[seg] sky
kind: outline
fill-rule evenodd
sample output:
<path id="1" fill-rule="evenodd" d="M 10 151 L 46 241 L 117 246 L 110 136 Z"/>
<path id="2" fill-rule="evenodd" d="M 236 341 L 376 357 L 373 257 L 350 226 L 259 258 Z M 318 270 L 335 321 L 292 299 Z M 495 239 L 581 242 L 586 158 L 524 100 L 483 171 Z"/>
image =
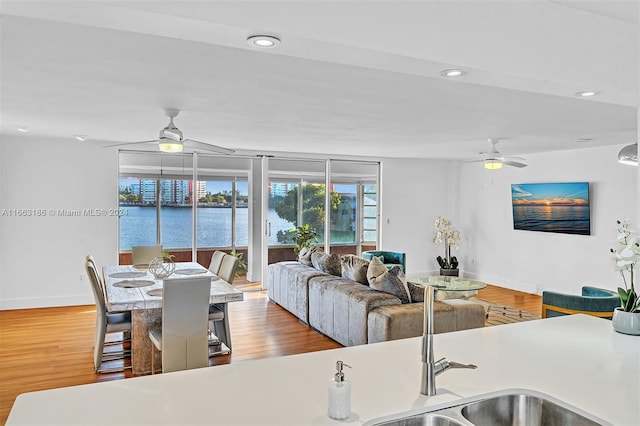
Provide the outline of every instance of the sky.
<path id="1" fill-rule="evenodd" d="M 553 205 L 557 206 L 564 205 L 588 205 L 589 201 L 589 186 L 588 182 L 572 182 L 570 183 L 549 183 L 527 184 L 512 184 L 512 199 L 514 205 Z"/>

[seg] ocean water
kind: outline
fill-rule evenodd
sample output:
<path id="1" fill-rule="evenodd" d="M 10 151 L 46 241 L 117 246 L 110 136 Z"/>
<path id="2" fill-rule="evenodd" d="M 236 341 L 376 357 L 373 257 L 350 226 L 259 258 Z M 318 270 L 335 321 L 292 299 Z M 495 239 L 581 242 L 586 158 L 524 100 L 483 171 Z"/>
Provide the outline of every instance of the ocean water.
<path id="1" fill-rule="evenodd" d="M 137 207 L 122 206 L 127 214 L 120 217 L 120 250 L 130 250 L 133 245 L 152 245 L 156 243 L 156 207 Z M 197 247 L 228 247 L 232 245 L 231 238 L 232 208 L 198 208 L 197 213 Z M 192 248 L 193 225 L 191 208 L 182 208 L 162 207 L 161 212 L 161 240 L 164 248 Z M 238 208 L 236 219 L 236 246 L 248 246 L 248 208 Z M 292 223 L 280 218 L 274 210 L 269 209 L 269 220 L 271 224 L 271 233 L 269 237 L 269 244 L 277 244 L 277 232 L 281 230 L 288 230 L 294 227 Z"/>
<path id="2" fill-rule="evenodd" d="M 589 206 L 513 206 L 513 215 L 514 229 L 521 230 L 539 231 L 586 235 L 590 235 L 590 211 Z"/>

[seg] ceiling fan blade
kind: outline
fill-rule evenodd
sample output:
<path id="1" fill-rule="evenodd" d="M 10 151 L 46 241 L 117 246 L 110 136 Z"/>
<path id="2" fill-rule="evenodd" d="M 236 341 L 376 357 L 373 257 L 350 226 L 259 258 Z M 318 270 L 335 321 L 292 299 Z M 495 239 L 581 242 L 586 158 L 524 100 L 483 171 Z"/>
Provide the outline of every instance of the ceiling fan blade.
<path id="1" fill-rule="evenodd" d="M 526 161 L 526 159 L 518 156 L 509 156 L 504 158 L 508 161 L 515 160 Z"/>
<path id="2" fill-rule="evenodd" d="M 128 142 L 124 143 L 109 145 L 102 146 L 104 147 L 102 148 L 112 147 L 125 146 L 130 145 L 143 144 L 156 143 L 156 144 L 160 141 L 158 140 L 150 140 L 148 141 Z"/>
<path id="3" fill-rule="evenodd" d="M 504 161 L 503 164 L 506 165 L 515 167 L 520 168 L 527 167 L 527 164 L 519 162 L 513 161 Z"/>
<path id="4" fill-rule="evenodd" d="M 202 142 L 197 141 L 190 139 L 184 139 L 183 141 L 185 145 L 201 150 L 228 155 L 235 153 L 235 150 L 222 147 Z"/>

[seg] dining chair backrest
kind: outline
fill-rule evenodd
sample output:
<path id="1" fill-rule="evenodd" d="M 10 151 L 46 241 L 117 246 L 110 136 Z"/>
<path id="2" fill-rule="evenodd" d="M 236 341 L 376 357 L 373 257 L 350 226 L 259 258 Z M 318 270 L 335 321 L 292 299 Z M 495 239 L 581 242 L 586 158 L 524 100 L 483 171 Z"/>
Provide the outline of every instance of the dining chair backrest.
<path id="1" fill-rule="evenodd" d="M 221 279 L 229 283 L 232 283 L 235 276 L 239 261 L 239 259 L 229 254 L 225 254 L 223 258 L 222 263 L 219 270 L 217 274 Z"/>
<path id="2" fill-rule="evenodd" d="M 100 284 L 98 275 L 93 262 L 88 259 L 85 262 L 85 267 L 91 286 L 96 306 L 96 330 L 94 338 L 94 365 L 97 371 L 102 363 L 102 350 L 107 327 L 106 320 L 106 309 L 104 296 L 102 288 Z"/>
<path id="3" fill-rule="evenodd" d="M 91 255 L 87 255 L 85 260 L 91 264 L 97 276 L 103 299 L 107 300 L 106 299 L 106 291 L 104 281 L 100 276 L 98 272 L 99 270 L 95 261 L 95 258 Z"/>
<path id="4" fill-rule="evenodd" d="M 217 275 L 220 269 L 223 259 L 226 254 L 225 252 L 216 250 L 213 254 L 211 260 L 209 267 L 209 271 L 214 274 Z"/>
<path id="5" fill-rule="evenodd" d="M 106 308 L 104 294 L 104 290 L 96 268 L 95 266 L 95 262 L 87 258 L 85 262 L 85 268 L 90 282 L 96 305 L 97 310 L 99 315 L 106 316 Z"/>
<path id="6" fill-rule="evenodd" d="M 161 245 L 152 245 L 150 246 L 132 246 L 132 261 L 133 265 L 148 265 L 154 258 L 162 256 L 163 252 Z"/>
<path id="7" fill-rule="evenodd" d="M 163 287 L 162 330 L 162 358 L 163 372 L 177 371 L 208 366 L 208 321 L 211 277 L 193 277 L 181 279 L 165 279 Z"/>

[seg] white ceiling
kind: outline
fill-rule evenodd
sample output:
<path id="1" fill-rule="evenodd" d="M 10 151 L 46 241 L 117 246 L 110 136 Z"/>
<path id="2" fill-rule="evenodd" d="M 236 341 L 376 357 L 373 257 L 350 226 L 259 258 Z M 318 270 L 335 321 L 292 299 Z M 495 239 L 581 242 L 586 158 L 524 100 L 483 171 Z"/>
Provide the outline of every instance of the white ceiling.
<path id="1" fill-rule="evenodd" d="M 163 107 L 181 108 L 176 124 L 186 137 L 240 150 L 433 158 L 472 158 L 489 147 L 486 138 L 502 138 L 499 149 L 509 155 L 635 142 L 639 91 L 639 0 L 379 1 L 56 1 L 1 1 L 1 135 L 17 134 L 16 126 L 27 126 L 31 134 L 70 138 L 77 134 L 89 135 L 86 143 L 115 143 L 154 139 L 166 122 Z M 278 49 L 257 50 L 246 45 L 247 36 L 259 33 L 277 34 L 283 41 Z M 455 79 L 442 78 L 439 71 L 453 67 L 468 70 L 468 75 Z M 573 96 L 580 90 L 596 90 L 599 96 L 587 99 Z M 576 144 L 579 138 L 592 138 L 591 142 Z"/>

